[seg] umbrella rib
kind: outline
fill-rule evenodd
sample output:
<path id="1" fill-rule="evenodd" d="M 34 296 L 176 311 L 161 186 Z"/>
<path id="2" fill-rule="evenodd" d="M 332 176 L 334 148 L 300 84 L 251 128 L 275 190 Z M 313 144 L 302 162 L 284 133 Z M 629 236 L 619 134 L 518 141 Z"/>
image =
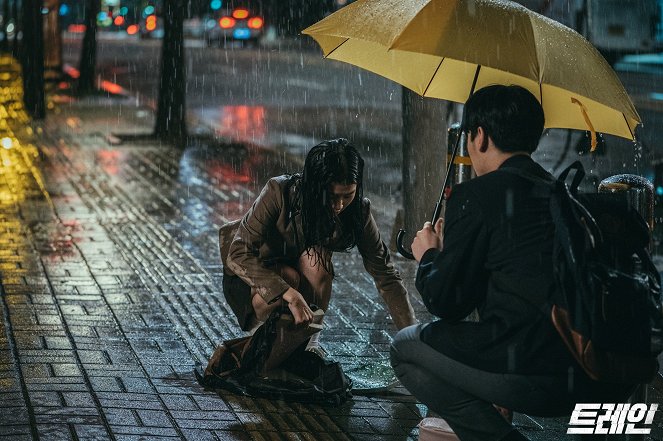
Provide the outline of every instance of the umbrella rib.
<path id="1" fill-rule="evenodd" d="M 483 67 L 481 65 L 477 65 L 477 67 L 473 80 L 470 92 L 468 98 L 472 96 L 475 90 L 476 85 L 481 67 Z"/>
<path id="2" fill-rule="evenodd" d="M 635 136 L 632 130 L 631 129 L 627 119 L 624 113 L 622 111 L 622 115 L 624 119 L 630 134 L 631 134 L 632 139 L 635 139 Z"/>
<path id="3" fill-rule="evenodd" d="M 441 66 L 441 65 L 445 59 L 445 57 L 443 57 L 437 67 L 426 87 L 422 95 L 423 96 L 425 97 L 426 93 L 435 77 Z"/>
<path id="4" fill-rule="evenodd" d="M 333 52 L 337 50 L 337 49 L 348 41 L 349 41 L 349 38 L 347 38 L 328 53 L 324 57 L 324 58 L 328 58 Z"/>
<path id="5" fill-rule="evenodd" d="M 540 102 L 542 109 L 543 107 L 543 96 L 542 89 L 542 85 L 539 81 L 540 97 Z"/>

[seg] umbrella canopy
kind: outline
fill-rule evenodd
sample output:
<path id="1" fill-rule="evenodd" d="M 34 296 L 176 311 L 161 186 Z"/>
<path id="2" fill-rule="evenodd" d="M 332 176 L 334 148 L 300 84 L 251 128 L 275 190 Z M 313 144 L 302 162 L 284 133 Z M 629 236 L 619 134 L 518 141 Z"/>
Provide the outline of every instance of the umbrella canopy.
<path id="1" fill-rule="evenodd" d="M 423 96 L 464 103 L 473 91 L 492 84 L 520 85 L 532 92 L 543 105 L 547 128 L 566 128 L 597 131 L 632 139 L 635 128 L 641 121 L 633 104 L 616 74 L 606 61 L 586 39 L 571 29 L 511 1 L 495 0 L 358 0 L 305 29 L 303 33 L 312 36 L 321 47 L 325 57 L 349 63 L 381 75 L 407 87 Z"/>

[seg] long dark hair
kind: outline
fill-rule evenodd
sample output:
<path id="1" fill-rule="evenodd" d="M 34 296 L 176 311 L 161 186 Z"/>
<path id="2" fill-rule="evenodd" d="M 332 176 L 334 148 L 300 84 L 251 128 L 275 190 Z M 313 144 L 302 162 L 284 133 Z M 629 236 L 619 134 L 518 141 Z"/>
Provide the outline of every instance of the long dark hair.
<path id="1" fill-rule="evenodd" d="M 322 264 L 329 273 L 331 268 L 330 259 L 331 251 L 347 251 L 354 247 L 362 233 L 364 222 L 362 209 L 363 191 L 363 175 L 364 161 L 354 146 L 346 138 L 340 138 L 322 142 L 311 149 L 306 158 L 300 187 L 302 223 L 305 249 L 316 253 L 316 261 Z M 355 199 L 337 217 L 333 211 L 331 197 L 331 184 L 357 185 Z M 331 242 L 332 236 L 340 225 L 340 235 Z"/>

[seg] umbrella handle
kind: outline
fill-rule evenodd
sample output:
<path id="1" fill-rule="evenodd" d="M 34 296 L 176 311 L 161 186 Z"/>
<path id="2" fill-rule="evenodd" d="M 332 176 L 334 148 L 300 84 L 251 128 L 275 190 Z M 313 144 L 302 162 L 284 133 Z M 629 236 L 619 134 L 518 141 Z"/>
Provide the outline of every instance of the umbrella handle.
<path id="1" fill-rule="evenodd" d="M 450 177 L 453 169 L 455 157 L 457 156 L 457 152 L 460 144 L 461 134 L 463 133 L 459 133 L 455 142 L 448 165 L 442 189 L 434 210 L 431 222 L 434 226 L 440 215 L 443 202 L 446 198 L 447 194 L 446 190 L 449 185 Z M 411 260 L 415 259 L 414 255 L 403 247 L 403 242 L 406 231 L 401 228 L 397 234 L 396 243 L 398 252 L 404 257 Z"/>
<path id="2" fill-rule="evenodd" d="M 404 248 L 403 243 L 404 237 L 406 232 L 405 230 L 401 228 L 398 233 L 396 241 L 397 245 L 398 252 L 404 257 L 410 260 L 414 260 L 415 258 L 413 254 L 409 251 Z"/>
<path id="3" fill-rule="evenodd" d="M 414 255 L 404 247 L 403 242 L 406 231 L 401 228 L 397 234 L 396 243 L 398 252 L 404 257 L 410 260 L 415 260 Z M 432 219 L 432 224 L 434 225 L 440 215 L 441 211 L 442 203 L 445 198 L 446 192 L 443 190 L 437 203 L 435 207 L 434 213 Z"/>

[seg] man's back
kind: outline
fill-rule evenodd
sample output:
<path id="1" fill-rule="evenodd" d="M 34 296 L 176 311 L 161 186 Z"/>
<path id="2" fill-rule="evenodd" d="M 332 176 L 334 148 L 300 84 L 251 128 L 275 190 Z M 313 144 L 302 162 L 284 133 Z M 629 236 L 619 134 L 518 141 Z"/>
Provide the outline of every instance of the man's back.
<path id="1" fill-rule="evenodd" d="M 538 194 L 532 182 L 504 169 L 516 168 L 539 177 L 553 179 L 527 155 L 510 157 L 499 169 L 456 187 L 449 201 L 445 223 L 444 250 L 431 260 L 431 256 L 424 255 L 417 279 L 420 283 L 426 271 L 430 269 L 422 295 L 430 311 L 443 319 L 424 328 L 421 339 L 443 353 L 469 365 L 486 371 L 537 374 L 563 372 L 574 363 L 547 317 L 543 314 L 538 300 L 555 288 L 552 271 L 552 249 L 553 225 L 547 196 Z M 459 321 L 475 308 L 479 311 L 479 323 Z"/>
<path id="2" fill-rule="evenodd" d="M 448 200 L 444 222 L 427 223 L 418 232 L 412 244 L 412 253 L 419 262 L 416 285 L 429 311 L 438 316 L 440 320 L 403 329 L 394 338 L 391 348 L 391 361 L 399 379 L 408 390 L 448 422 L 460 439 L 514 441 L 527 440 L 496 409 L 494 405 L 531 415 L 552 416 L 570 413 L 578 402 L 623 402 L 629 392 L 630 385 L 605 384 L 591 380 L 576 362 L 553 326 L 547 300 L 560 291 L 553 275 L 553 256 L 557 254 L 559 234 L 551 210 L 556 209 L 557 194 L 534 182 L 553 178 L 529 158 L 540 142 L 545 120 L 542 107 L 535 94 L 519 86 L 490 85 L 479 89 L 470 96 L 464 106 L 462 129 L 467 135 L 467 149 L 477 178 L 456 186 Z M 475 309 L 479 312 L 479 322 L 462 320 Z M 439 235 L 444 223 L 444 236 Z"/>

